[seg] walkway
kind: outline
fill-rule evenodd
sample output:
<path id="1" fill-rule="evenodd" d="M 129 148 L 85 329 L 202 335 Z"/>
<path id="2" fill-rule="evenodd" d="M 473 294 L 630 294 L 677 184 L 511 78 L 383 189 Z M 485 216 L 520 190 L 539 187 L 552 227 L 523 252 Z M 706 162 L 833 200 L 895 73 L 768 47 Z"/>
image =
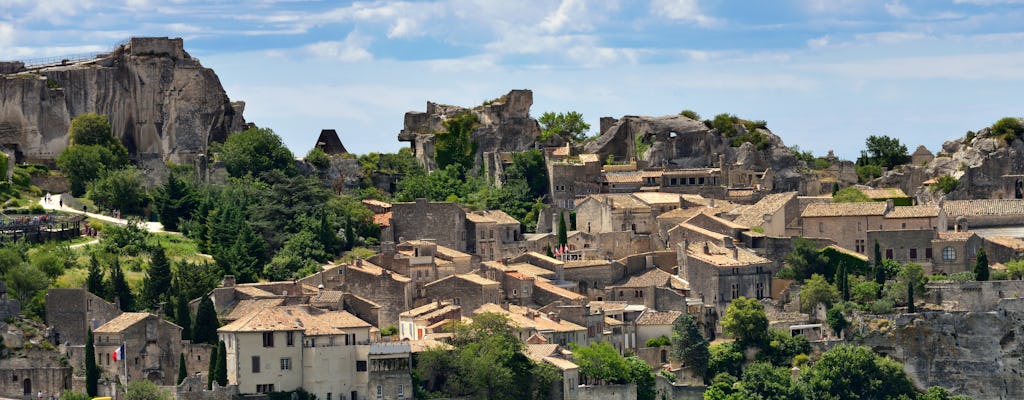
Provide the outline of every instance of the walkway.
<path id="1" fill-rule="evenodd" d="M 50 203 L 45 202 L 45 197 L 40 198 L 39 203 L 44 209 L 51 210 L 55 210 L 64 212 L 84 215 L 88 217 L 107 222 L 123 225 L 127 225 L 128 221 L 125 219 L 113 218 L 115 217 L 100 214 L 84 212 L 70 207 L 66 205 L 60 207 L 58 199 L 60 195 L 54 194 Z M 151 232 L 164 232 L 162 224 L 158 222 L 144 222 L 143 224 L 146 229 Z"/>

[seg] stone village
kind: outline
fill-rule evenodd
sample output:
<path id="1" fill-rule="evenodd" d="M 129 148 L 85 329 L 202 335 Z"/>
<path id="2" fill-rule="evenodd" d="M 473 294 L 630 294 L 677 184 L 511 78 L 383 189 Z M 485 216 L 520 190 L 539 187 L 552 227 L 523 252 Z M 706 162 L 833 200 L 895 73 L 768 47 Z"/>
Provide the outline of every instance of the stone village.
<path id="1" fill-rule="evenodd" d="M 322 400 L 413 399 L 412 363 L 416 353 L 450 343 L 449 321 L 471 320 L 480 312 L 506 314 L 530 359 L 555 366 L 561 375 L 552 398 L 573 399 L 635 398 L 635 386 L 582 383 L 570 346 L 604 341 L 623 354 L 634 354 L 675 379 L 658 376 L 657 391 L 666 398 L 701 398 L 704 383 L 685 365 L 668 357 L 669 346 L 647 346 L 652 339 L 672 335 L 672 323 L 684 313 L 693 317 L 708 340 L 723 339 L 721 319 L 731 301 L 741 297 L 760 299 L 774 328 L 807 338 L 817 352 L 849 339 L 828 329 L 823 305 L 807 313 L 800 310 L 799 285 L 778 275 L 799 237 L 854 263 L 876 264 L 875 257 L 920 264 L 927 275 L 969 272 L 983 249 L 994 268 L 1024 256 L 1024 241 L 998 229 L 1024 225 L 1024 199 L 1013 189 L 1024 172 L 1024 163 L 982 159 L 964 173 L 961 182 L 978 181 L 971 194 L 952 199 L 929 190 L 943 158 L 958 157 L 967 145 L 948 142 L 939 158 L 922 146 L 913 153 L 913 162 L 865 186 L 858 185 L 853 163 L 835 159 L 824 174 L 810 174 L 767 129 L 756 128 L 771 139 L 769 148 L 731 147 L 700 122 L 683 116 L 602 118 L 597 138 L 582 145 L 554 138 L 539 142 L 539 128 L 530 115 L 533 92 L 515 89 L 493 103 L 471 109 L 482 123 L 474 132 L 481 172 L 499 185 L 514 152 L 541 149 L 549 178 L 546 205 L 534 233 L 524 232 L 522 222 L 499 210 L 472 210 L 454 202 L 364 200 L 382 231 L 374 256 L 323 265 L 316 273 L 296 280 L 242 284 L 229 275 L 207 295 L 222 325 L 217 331 L 227 350 L 227 386 L 205 389 L 211 346 L 180 339 L 182 328 L 151 313 L 126 311 L 80 288 L 50 289 L 46 296 L 47 339 L 58 346 L 66 361 L 0 362 L 0 395 L 13 398 L 82 388 L 83 378 L 72 371 L 82 364 L 87 329 L 93 332 L 98 365 L 106 375 L 148 380 L 172 388 L 181 399 L 261 398 L 261 394 L 302 389 Z M 1020 327 L 998 321 L 975 321 L 966 315 L 1011 310 L 1020 318 L 1024 280 L 930 284 L 915 313 L 901 307 L 879 318 L 891 326 L 888 334 L 866 335 L 862 343 L 907 363 L 907 371 L 919 386 L 941 385 L 979 396 L 989 384 L 1006 390 L 983 398 L 1024 398 Z M 459 107 L 428 103 L 426 112 L 409 112 L 400 135 L 427 170 L 435 169 L 433 134 Z M 908 325 L 921 332 L 944 329 L 936 320 L 961 327 L 961 340 L 973 340 L 976 354 L 957 358 L 943 353 L 929 363 L 918 361 L 944 338 L 906 332 Z M 315 144 L 344 164 L 345 149 L 335 130 L 324 130 Z M 871 201 L 850 203 L 832 202 L 833 186 L 854 187 Z M 195 374 L 176 386 L 179 353 Z M 167 42 L 134 39 L 129 46 L 158 52 Z M 984 340 L 982 324 L 1008 330 Z M 118 396 L 112 379 L 99 388 L 103 395 Z M 976 366 L 999 356 L 1009 365 Z M 181 52 L 181 40 L 170 42 L 170 53 Z M 351 176 L 341 171 L 336 178 L 342 187 Z M 953 375 L 937 373 L 938 367 L 961 371 Z M 194 313 L 202 299 L 190 303 Z"/>

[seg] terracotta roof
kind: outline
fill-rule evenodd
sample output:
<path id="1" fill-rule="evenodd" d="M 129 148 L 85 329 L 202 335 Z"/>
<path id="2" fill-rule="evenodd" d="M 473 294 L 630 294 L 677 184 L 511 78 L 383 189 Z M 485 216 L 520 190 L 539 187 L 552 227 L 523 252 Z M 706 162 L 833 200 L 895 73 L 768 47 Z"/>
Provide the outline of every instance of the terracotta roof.
<path id="1" fill-rule="evenodd" d="M 899 206 L 895 207 L 885 215 L 885 218 L 931 218 L 938 217 L 940 209 L 934 205 L 918 205 L 916 206 Z"/>
<path id="2" fill-rule="evenodd" d="M 546 357 L 542 360 L 553 365 L 561 370 L 565 371 L 566 370 L 577 369 L 580 367 L 571 361 L 560 358 L 554 357 Z"/>
<path id="3" fill-rule="evenodd" d="M 361 202 L 367 205 L 374 206 L 382 208 L 390 209 L 392 205 L 391 204 L 391 203 L 381 201 L 373 199 L 365 199 Z"/>
<path id="4" fill-rule="evenodd" d="M 571 145 L 566 144 L 568 145 L 556 147 L 552 151 L 552 155 L 561 156 L 567 156 L 569 153 L 569 146 Z"/>
<path id="5" fill-rule="evenodd" d="M 454 279 L 458 279 L 478 285 L 483 286 L 498 285 L 499 283 L 495 281 L 491 280 L 475 274 L 457 274 L 442 278 L 437 280 L 426 284 L 425 286 L 431 286 L 447 280 Z"/>
<path id="6" fill-rule="evenodd" d="M 628 277 L 624 282 L 610 286 L 615 287 L 662 287 L 667 286 L 673 275 L 658 268 L 654 268 L 639 274 Z"/>
<path id="7" fill-rule="evenodd" d="M 939 240 L 950 241 L 966 241 L 976 234 L 970 231 L 960 231 L 956 232 L 952 231 L 948 231 L 946 232 L 939 232 L 937 235 Z"/>
<path id="8" fill-rule="evenodd" d="M 854 216 L 881 216 L 885 214 L 887 204 L 882 202 L 861 202 L 859 203 L 813 203 L 809 204 L 802 213 L 802 217 L 831 217 Z"/>
<path id="9" fill-rule="evenodd" d="M 942 204 L 942 208 L 950 218 L 956 218 L 962 216 L 997 216 L 1024 215 L 1024 200 L 1016 199 L 985 199 L 981 200 L 954 200 L 946 201 Z"/>
<path id="10" fill-rule="evenodd" d="M 378 225 L 382 227 L 386 227 L 390 226 L 390 221 L 392 217 L 393 213 L 390 211 L 380 214 L 373 214 L 373 222 Z"/>
<path id="11" fill-rule="evenodd" d="M 142 321 L 153 314 L 142 312 L 125 312 L 95 329 L 93 333 L 118 333 Z"/>
<path id="12" fill-rule="evenodd" d="M 544 280 L 534 282 L 535 290 L 544 290 L 561 298 L 569 300 L 585 300 L 586 296 L 557 286 Z"/>
<path id="13" fill-rule="evenodd" d="M 681 169 L 665 170 L 663 175 L 675 177 L 681 176 L 690 177 L 713 176 L 720 172 L 720 168 L 691 168 L 689 169 Z"/>
<path id="14" fill-rule="evenodd" d="M 285 300 L 282 296 L 275 298 L 247 299 L 237 302 L 236 304 L 222 319 L 226 321 L 233 321 L 255 312 L 261 309 L 279 306 L 283 304 Z"/>
<path id="15" fill-rule="evenodd" d="M 755 227 L 763 225 L 764 221 L 762 217 L 766 214 L 772 214 L 776 212 L 796 197 L 797 192 L 787 192 L 785 193 L 777 193 L 768 195 L 753 205 L 743 208 L 734 222 L 737 224 L 749 227 Z"/>
<path id="16" fill-rule="evenodd" d="M 717 267 L 742 267 L 769 263 L 772 262 L 755 254 L 743 248 L 739 248 L 737 252 L 738 259 L 733 258 L 731 249 L 724 248 L 712 242 L 699 241 L 689 243 L 687 254 L 688 257 L 699 259 Z M 706 244 L 710 254 L 705 254 L 704 249 Z"/>
<path id="17" fill-rule="evenodd" d="M 1011 237 L 989 237 L 984 239 L 995 244 L 1009 248 L 1015 251 L 1024 251 L 1024 240 L 1019 238 Z"/>
<path id="18" fill-rule="evenodd" d="M 239 286 L 234 286 L 234 290 L 239 293 L 244 294 L 251 297 L 271 297 L 276 296 L 276 294 L 256 287 L 249 286 L 245 286 L 237 285 Z"/>
<path id="19" fill-rule="evenodd" d="M 599 162 L 599 156 L 596 154 L 588 153 L 586 154 L 580 154 L 579 157 L 580 161 L 584 163 L 595 162 Z"/>
<path id="20" fill-rule="evenodd" d="M 311 300 L 311 302 L 320 303 L 336 303 L 341 302 L 344 296 L 344 292 L 339 290 L 320 290 Z"/>
<path id="21" fill-rule="evenodd" d="M 524 274 L 524 275 L 537 277 L 550 276 L 554 275 L 554 272 L 528 263 L 517 263 L 505 266 L 506 271 L 511 270 L 517 271 Z"/>
<path id="22" fill-rule="evenodd" d="M 500 210 L 485 210 L 481 211 L 476 211 L 466 214 L 467 219 L 473 222 L 479 223 L 486 222 L 494 222 L 498 224 L 519 224 L 519 221 Z"/>
<path id="23" fill-rule="evenodd" d="M 701 206 L 695 207 L 679 208 L 659 214 L 656 219 L 660 221 L 667 220 L 676 220 L 680 222 L 687 220 L 702 212 L 708 208 Z"/>
<path id="24" fill-rule="evenodd" d="M 566 261 L 564 267 L 564 268 L 568 269 L 573 268 L 581 268 L 602 266 L 609 265 L 611 262 L 604 260 L 574 260 L 572 261 Z"/>
<path id="25" fill-rule="evenodd" d="M 535 278 L 534 276 L 530 276 L 518 271 L 505 271 L 505 275 L 514 279 L 519 280 L 525 281 L 526 280 L 534 280 Z"/>
<path id="26" fill-rule="evenodd" d="M 624 310 L 628 303 L 623 301 L 592 301 L 587 304 L 592 310 L 599 308 L 606 311 L 610 310 L 613 311 L 620 311 Z"/>
<path id="27" fill-rule="evenodd" d="M 486 312 L 500 313 L 508 316 L 511 322 L 521 328 L 543 331 L 570 332 L 586 330 L 586 328 L 563 319 L 557 322 L 550 319 L 545 315 L 536 310 L 512 304 L 508 304 L 509 310 L 502 309 L 502 306 L 492 303 L 488 303 L 481 306 L 474 311 L 474 315 Z M 531 313 L 534 317 L 528 317 L 526 313 Z"/>
<path id="28" fill-rule="evenodd" d="M 432 314 L 438 311 L 449 311 L 455 308 L 449 308 L 452 307 L 459 307 L 454 305 L 448 301 L 442 301 L 438 302 L 434 301 L 435 302 L 430 302 L 422 306 L 400 313 L 400 317 L 417 317 Z"/>
<path id="29" fill-rule="evenodd" d="M 681 311 L 657 311 L 648 309 L 636 321 L 636 325 L 670 325 L 683 314 Z"/>
<path id="30" fill-rule="evenodd" d="M 325 311 L 305 305 L 264 308 L 237 320 L 218 329 L 218 332 L 250 332 L 273 331 L 302 331 L 307 335 L 342 334 L 346 328 L 371 328 L 370 324 L 345 311 Z"/>
<path id="31" fill-rule="evenodd" d="M 633 193 L 633 196 L 645 203 L 649 205 L 662 205 L 666 204 L 671 205 L 679 205 L 681 199 L 680 195 L 675 193 L 655 192 L 641 192 L 639 193 Z"/>
<path id="32" fill-rule="evenodd" d="M 694 194 L 684 194 L 680 196 L 689 203 L 697 205 L 705 206 L 716 212 L 727 212 L 733 210 L 738 207 L 738 205 L 727 200 L 706 198 L 700 195 Z M 714 207 L 710 207 L 712 202 L 714 202 Z"/>
<path id="33" fill-rule="evenodd" d="M 630 171 L 626 172 L 606 172 L 602 174 L 601 181 L 609 183 L 628 183 L 641 184 L 643 181 L 643 175 L 641 171 Z"/>
<path id="34" fill-rule="evenodd" d="M 390 273 L 391 279 L 400 282 L 412 282 L 411 278 L 405 276 L 401 274 L 392 271 L 388 271 L 367 261 L 363 260 L 361 265 L 357 265 L 354 263 L 349 263 L 346 268 L 349 269 L 359 271 L 365 273 L 379 276 L 383 276 L 385 272 Z"/>
<path id="35" fill-rule="evenodd" d="M 836 245 L 830 245 L 825 248 L 829 248 L 846 255 L 854 257 L 865 262 L 869 261 L 867 256 L 856 252 L 852 250 Z"/>
<path id="36" fill-rule="evenodd" d="M 743 198 L 753 196 L 756 190 L 748 189 L 727 189 L 727 195 L 731 198 Z"/>
<path id="37" fill-rule="evenodd" d="M 909 196 L 899 188 L 865 188 L 857 187 L 857 189 L 870 199 L 874 200 L 878 200 L 894 198 L 907 198 Z"/>
<path id="38" fill-rule="evenodd" d="M 556 353 L 559 344 L 526 344 L 523 349 L 523 353 L 530 359 L 538 362 L 542 361 L 544 357 L 548 357 Z"/>

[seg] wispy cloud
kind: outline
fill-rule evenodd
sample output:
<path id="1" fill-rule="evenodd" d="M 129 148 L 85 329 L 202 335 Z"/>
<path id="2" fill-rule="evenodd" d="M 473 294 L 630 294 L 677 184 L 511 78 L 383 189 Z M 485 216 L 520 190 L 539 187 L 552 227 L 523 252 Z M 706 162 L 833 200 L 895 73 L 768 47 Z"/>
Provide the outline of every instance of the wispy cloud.
<path id="1" fill-rule="evenodd" d="M 702 13 L 698 0 L 651 0 L 651 11 L 654 15 L 673 20 L 696 23 L 698 26 L 707 27 L 717 25 L 719 21 Z"/>
<path id="2" fill-rule="evenodd" d="M 335 59 L 344 62 L 348 63 L 373 60 L 373 54 L 367 49 L 372 41 L 370 36 L 363 35 L 356 31 L 352 31 L 342 41 L 322 41 L 311 44 L 304 48 L 310 54 L 315 56 Z"/>

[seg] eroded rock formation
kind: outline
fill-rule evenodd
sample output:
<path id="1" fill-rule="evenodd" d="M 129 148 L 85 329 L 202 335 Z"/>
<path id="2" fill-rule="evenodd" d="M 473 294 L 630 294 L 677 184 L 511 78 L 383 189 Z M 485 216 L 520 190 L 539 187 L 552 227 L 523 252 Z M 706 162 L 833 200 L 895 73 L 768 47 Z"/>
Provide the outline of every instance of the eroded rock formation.
<path id="1" fill-rule="evenodd" d="M 475 166 L 483 165 L 483 154 L 493 152 L 516 152 L 529 150 L 540 135 L 539 123 L 528 114 L 533 102 L 532 90 L 512 90 L 507 94 L 486 104 L 469 109 L 464 107 L 428 102 L 426 112 L 409 112 L 405 114 L 404 126 L 398 137 L 398 141 L 411 142 L 415 156 L 429 172 L 438 168 L 435 159 L 434 134 L 445 131 L 444 121 L 453 116 L 467 111 L 475 114 L 478 118 L 478 124 L 472 132 L 471 138 L 477 145 Z"/>
<path id="2" fill-rule="evenodd" d="M 246 124 L 242 115 L 244 103 L 231 103 L 216 74 L 184 51 L 182 39 L 154 38 L 134 38 L 109 53 L 84 61 L 66 61 L 44 66 L 26 67 L 20 63 L 2 63 L 0 85 L 0 145 L 14 149 L 22 161 L 51 162 L 68 144 L 67 130 L 72 118 L 87 111 L 109 116 L 114 135 L 121 139 L 136 162 L 142 167 L 162 165 L 166 161 L 182 164 L 193 164 L 206 153 L 210 142 L 224 140 L 229 134 L 244 129 Z"/>

